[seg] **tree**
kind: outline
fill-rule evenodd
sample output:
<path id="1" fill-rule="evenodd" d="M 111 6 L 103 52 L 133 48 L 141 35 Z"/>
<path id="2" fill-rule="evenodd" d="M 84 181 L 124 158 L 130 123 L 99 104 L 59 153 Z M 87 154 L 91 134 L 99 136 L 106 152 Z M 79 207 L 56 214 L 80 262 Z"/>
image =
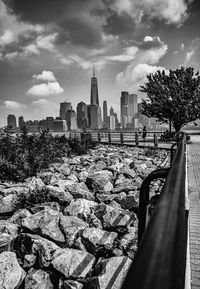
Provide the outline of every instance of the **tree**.
<path id="1" fill-rule="evenodd" d="M 147 94 L 147 99 L 142 101 L 142 106 L 141 113 L 149 117 L 153 117 L 157 118 L 161 122 L 170 122 L 177 132 L 185 125 L 190 122 L 200 118 L 200 80 L 199 71 L 194 75 L 194 69 L 190 67 L 189 68 L 181 67 L 180 69 L 170 70 L 168 74 L 164 71 L 158 71 L 154 74 L 148 74 L 147 77 L 148 81 L 141 87 L 140 91 Z"/>

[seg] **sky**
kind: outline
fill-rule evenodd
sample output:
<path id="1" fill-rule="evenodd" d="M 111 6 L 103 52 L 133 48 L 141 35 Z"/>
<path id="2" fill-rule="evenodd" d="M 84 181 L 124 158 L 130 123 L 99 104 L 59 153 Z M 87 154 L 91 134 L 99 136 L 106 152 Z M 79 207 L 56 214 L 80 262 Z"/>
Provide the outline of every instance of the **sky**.
<path id="1" fill-rule="evenodd" d="M 119 114 L 120 95 L 122 90 L 138 94 L 140 99 L 145 96 L 139 92 L 140 86 L 144 84 L 146 75 L 161 70 L 177 69 L 181 66 L 192 66 L 196 70 L 200 70 L 200 0 L 195 0 L 0 0 L 0 126 L 5 126 L 7 115 L 11 113 L 17 116 L 23 115 L 26 120 L 42 119 L 48 116 L 59 116 L 59 103 L 65 101 L 71 101 L 74 110 L 78 102 L 83 101 L 89 104 L 90 98 L 90 86 L 93 66 L 94 64 L 98 82 L 100 105 L 107 99 L 108 107 L 112 106 Z"/>

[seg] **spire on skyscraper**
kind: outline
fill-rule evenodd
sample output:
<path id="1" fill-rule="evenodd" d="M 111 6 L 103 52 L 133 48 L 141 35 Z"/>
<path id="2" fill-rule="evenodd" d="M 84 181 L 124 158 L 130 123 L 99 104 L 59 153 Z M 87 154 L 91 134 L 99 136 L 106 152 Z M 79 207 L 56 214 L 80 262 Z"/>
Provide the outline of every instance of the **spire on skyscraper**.
<path id="1" fill-rule="evenodd" d="M 91 93 L 90 104 L 93 105 L 99 105 L 98 89 L 98 85 L 97 78 L 95 76 L 95 67 L 93 64 L 93 77 L 91 79 Z"/>
<path id="2" fill-rule="evenodd" d="M 93 63 L 93 78 L 95 78 L 95 65 Z"/>

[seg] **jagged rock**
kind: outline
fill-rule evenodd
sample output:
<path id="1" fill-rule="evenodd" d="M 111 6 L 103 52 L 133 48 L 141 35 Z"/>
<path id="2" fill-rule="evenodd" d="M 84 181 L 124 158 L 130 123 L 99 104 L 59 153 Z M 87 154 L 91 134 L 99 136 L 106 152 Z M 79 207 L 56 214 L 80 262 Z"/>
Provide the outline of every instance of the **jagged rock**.
<path id="1" fill-rule="evenodd" d="M 41 178 L 41 179 L 45 185 L 49 185 L 51 181 L 51 180 L 54 175 L 52 172 L 42 172 L 38 174 L 38 177 Z"/>
<path id="2" fill-rule="evenodd" d="M 15 224 L 10 223 L 7 221 L 0 220 L 0 253 L 4 251 L 7 251 L 12 250 L 13 246 L 13 243 L 18 234 L 19 228 L 19 226 Z"/>
<path id="3" fill-rule="evenodd" d="M 114 243 L 116 241 L 117 237 L 117 233 L 113 232 L 104 231 L 100 229 L 94 228 L 87 228 L 83 231 L 82 236 L 82 241 L 84 245 L 88 252 L 94 254 L 94 255 L 105 254 L 113 249 Z"/>
<path id="4" fill-rule="evenodd" d="M 9 214 L 15 211 L 16 210 L 16 206 L 18 199 L 16 194 L 10 194 L 0 199 L 0 214 Z"/>
<path id="5" fill-rule="evenodd" d="M 117 210 L 122 210 L 122 208 L 120 204 L 113 200 L 113 201 L 110 202 L 109 205 L 110 206 Z"/>
<path id="6" fill-rule="evenodd" d="M 81 171 L 78 175 L 78 177 L 79 181 L 84 182 L 86 182 L 86 180 L 89 174 L 87 171 Z"/>
<path id="7" fill-rule="evenodd" d="M 83 284 L 80 283 L 76 281 L 72 280 L 64 280 L 60 279 L 59 282 L 59 289 L 81 289 L 83 288 Z"/>
<path id="8" fill-rule="evenodd" d="M 103 170 L 105 171 L 101 171 L 95 172 L 89 175 L 86 181 L 86 185 L 87 185 L 89 189 L 94 190 L 92 191 L 102 193 L 106 192 L 110 192 L 113 188 L 113 186 L 111 182 L 113 176 L 111 172 L 107 170 Z"/>
<path id="9" fill-rule="evenodd" d="M 45 190 L 46 187 L 44 183 L 41 178 L 37 177 L 32 177 L 26 180 L 26 181 L 31 191 L 38 191 L 43 192 L 41 191 Z"/>
<path id="10" fill-rule="evenodd" d="M 20 234 L 15 243 L 15 247 L 18 255 L 25 261 L 25 256 L 30 255 L 28 259 L 30 260 L 30 256 L 33 255 L 37 257 L 38 259 L 39 264 L 41 268 L 44 268 L 49 266 L 52 259 L 52 257 L 55 251 L 59 249 L 60 247 L 53 242 L 46 239 L 38 235 L 28 234 L 23 233 L 21 234 Z"/>
<path id="11" fill-rule="evenodd" d="M 73 197 L 75 199 L 79 198 L 83 198 L 87 200 L 95 201 L 95 197 L 94 194 L 89 191 L 87 185 L 86 187 L 85 183 L 81 182 L 82 183 L 74 183 L 73 185 L 68 187 L 68 189 L 70 193 Z"/>
<path id="12" fill-rule="evenodd" d="M 123 195 L 123 197 L 122 198 L 118 198 L 117 200 L 123 209 L 127 209 L 129 210 L 133 208 L 138 207 L 138 197 L 137 193 L 133 193 L 131 194 Z"/>
<path id="13" fill-rule="evenodd" d="M 32 215 L 32 216 L 23 219 L 22 222 L 22 226 L 36 233 L 38 233 L 45 237 L 46 236 L 51 239 L 58 243 L 65 243 L 65 239 L 59 227 L 59 223 L 61 214 L 60 213 L 50 209 L 46 207 L 44 210 Z"/>
<path id="14" fill-rule="evenodd" d="M 10 289 L 19 288 L 19 287 L 26 275 L 24 271 L 20 266 L 17 260 L 16 256 L 17 255 L 13 252 L 6 251 L 0 254 L 0 288 L 5 289 Z"/>
<path id="15" fill-rule="evenodd" d="M 71 170 L 68 164 L 64 163 L 66 164 L 61 165 L 59 168 L 59 172 L 65 176 L 69 176 L 71 172 Z"/>
<path id="16" fill-rule="evenodd" d="M 34 270 L 36 269 L 31 268 L 28 272 L 25 279 L 25 289 L 52 289 L 54 288 L 52 282 L 51 284 L 50 276 L 48 273 L 40 269 L 38 270 Z"/>
<path id="17" fill-rule="evenodd" d="M 72 201 L 69 206 L 65 208 L 64 213 L 64 215 L 67 215 L 76 216 L 85 220 L 87 220 L 94 211 L 95 208 L 98 204 L 96 202 L 83 199 L 78 199 L 76 200 L 72 200 Z"/>
<path id="18" fill-rule="evenodd" d="M 70 180 L 74 182 L 78 182 L 78 179 L 76 174 L 74 173 L 71 174 L 67 177 L 65 178 L 68 180 Z"/>
<path id="19" fill-rule="evenodd" d="M 127 178 L 134 179 L 136 176 L 136 172 L 134 170 L 127 167 L 125 167 L 125 168 L 121 170 L 121 173 Z"/>
<path id="20" fill-rule="evenodd" d="M 63 174 L 59 173 L 54 173 L 52 176 L 49 184 L 54 186 L 57 182 L 61 180 L 65 180 L 66 178 Z"/>
<path id="21" fill-rule="evenodd" d="M 27 209 L 20 209 L 14 213 L 12 217 L 7 220 L 11 223 L 17 224 L 21 226 L 22 220 L 23 219 L 32 215 Z"/>
<path id="22" fill-rule="evenodd" d="M 95 257 L 93 255 L 86 252 L 74 249 L 60 249 L 55 252 L 55 253 L 53 257 L 52 264 L 54 268 L 68 278 L 72 277 L 75 278 L 86 277 L 86 276 L 91 270 L 95 261 Z"/>
<path id="23" fill-rule="evenodd" d="M 110 206 L 106 205 L 102 203 L 103 204 L 98 205 L 95 210 L 95 215 L 102 221 L 103 227 L 103 228 L 107 229 L 107 228 L 115 230 L 117 230 L 119 229 L 120 231 L 124 229 L 128 226 L 131 221 L 131 216 L 126 211 L 122 210 L 117 210 L 114 208 Z"/>
<path id="24" fill-rule="evenodd" d="M 142 164 L 137 164 L 135 165 L 135 169 L 140 173 L 142 173 L 147 167 L 148 166 L 144 163 L 140 163 Z"/>
<path id="25" fill-rule="evenodd" d="M 49 196 L 50 196 L 54 199 L 56 200 L 61 204 L 63 204 L 68 205 L 71 201 L 73 198 L 71 194 L 67 191 L 65 191 L 65 189 L 61 187 L 51 186 L 53 185 L 48 185 L 47 188 Z"/>
<path id="26" fill-rule="evenodd" d="M 58 212 L 60 211 L 60 205 L 56 202 L 43 202 L 45 203 L 37 204 L 35 205 L 30 208 L 31 213 L 34 214 L 45 209 L 45 208 L 48 209 L 48 208 L 54 210 Z"/>
<path id="27" fill-rule="evenodd" d="M 63 234 L 64 232 L 66 243 L 69 247 L 73 245 L 75 240 L 79 233 L 80 232 L 89 226 L 88 223 L 85 222 L 81 219 L 75 216 L 62 216 L 60 219 L 60 226 L 62 229 Z"/>
<path id="28" fill-rule="evenodd" d="M 107 259 L 100 259 L 95 267 L 95 271 L 97 276 L 92 278 L 88 287 L 94 289 L 100 289 L 98 288 L 105 289 L 107 288 L 112 289 L 121 288 L 122 285 L 132 261 L 127 257 L 122 256 L 124 257 L 114 257 Z"/>
<path id="29" fill-rule="evenodd" d="M 36 261 L 36 257 L 37 259 L 36 255 L 32 254 L 26 254 L 24 257 L 23 268 L 28 268 L 32 267 L 35 263 Z"/>

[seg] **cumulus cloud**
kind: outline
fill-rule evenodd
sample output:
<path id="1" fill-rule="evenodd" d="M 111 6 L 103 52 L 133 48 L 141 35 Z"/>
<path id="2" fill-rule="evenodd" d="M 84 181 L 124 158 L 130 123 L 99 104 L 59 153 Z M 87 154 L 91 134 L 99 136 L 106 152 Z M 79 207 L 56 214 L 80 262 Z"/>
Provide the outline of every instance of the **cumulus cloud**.
<path id="1" fill-rule="evenodd" d="M 4 107 L 8 109 L 20 109 L 25 107 L 26 106 L 15 101 L 6 100 L 2 103 L 4 103 Z"/>
<path id="2" fill-rule="evenodd" d="M 200 66 L 199 62 L 200 56 L 200 38 L 198 38 L 193 40 L 187 50 L 185 50 L 185 56 L 184 65 L 189 66 L 191 66 L 199 70 L 200 70 Z"/>
<path id="3" fill-rule="evenodd" d="M 48 100 L 46 99 L 41 99 L 34 101 L 31 103 L 35 106 L 38 106 L 39 104 L 39 106 L 48 104 Z"/>
<path id="4" fill-rule="evenodd" d="M 37 84 L 32 86 L 27 92 L 28 95 L 39 96 L 45 96 L 61 94 L 64 90 L 59 84 L 59 83 L 55 81 L 56 82 L 52 82 Z"/>
<path id="5" fill-rule="evenodd" d="M 51 71 L 42 71 L 42 73 L 37 75 L 36 74 L 32 76 L 34 80 L 40 80 L 45 81 L 52 82 L 56 81 L 56 79 L 53 72 Z"/>
<path id="6" fill-rule="evenodd" d="M 3 46 L 7 45 L 14 42 L 15 41 L 15 37 L 13 33 L 11 33 L 13 32 L 9 30 L 5 30 L 2 36 L 0 36 L 0 45 Z"/>

